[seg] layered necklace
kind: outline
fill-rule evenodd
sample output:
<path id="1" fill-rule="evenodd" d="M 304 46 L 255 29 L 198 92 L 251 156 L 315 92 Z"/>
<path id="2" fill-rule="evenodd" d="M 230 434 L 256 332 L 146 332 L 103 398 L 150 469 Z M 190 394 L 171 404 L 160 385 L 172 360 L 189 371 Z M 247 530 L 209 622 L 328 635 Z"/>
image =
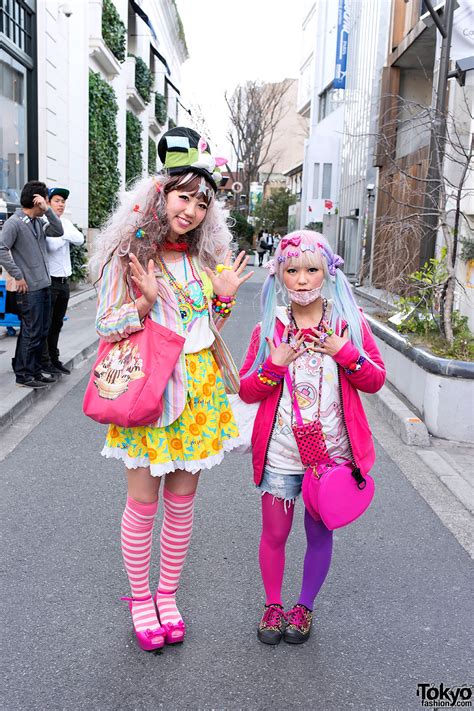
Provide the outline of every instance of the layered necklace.
<path id="1" fill-rule="evenodd" d="M 179 307 L 182 320 L 187 324 L 192 319 L 192 312 L 200 314 L 208 310 L 208 301 L 203 289 L 203 284 L 198 274 L 196 274 L 192 261 L 186 253 L 183 253 L 183 262 L 186 284 L 181 284 L 171 272 L 160 255 L 156 255 L 158 260 L 164 273 L 177 297 Z M 190 288 L 195 282 L 199 287 L 199 293 L 193 297 L 190 292 Z M 188 282 L 186 261 L 190 268 L 193 279 Z"/>

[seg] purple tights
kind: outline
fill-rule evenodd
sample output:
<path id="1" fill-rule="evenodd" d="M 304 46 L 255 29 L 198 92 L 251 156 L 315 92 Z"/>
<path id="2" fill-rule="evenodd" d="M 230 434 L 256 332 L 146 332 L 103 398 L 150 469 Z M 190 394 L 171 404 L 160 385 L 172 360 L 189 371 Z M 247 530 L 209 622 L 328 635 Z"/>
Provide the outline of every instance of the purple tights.
<path id="1" fill-rule="evenodd" d="M 259 558 L 262 577 L 266 594 L 266 604 L 282 604 L 281 597 L 281 590 L 285 561 L 285 546 L 292 525 L 294 505 L 290 505 L 285 513 L 284 500 L 274 498 L 271 494 L 265 493 L 262 497 L 262 534 L 260 543 Z M 314 600 L 325 580 L 330 566 L 332 550 L 332 532 L 327 529 L 321 521 L 315 521 L 305 509 L 305 526 L 307 546 L 304 562 L 303 576 L 301 593 L 298 602 L 312 610 Z"/>
<path id="2" fill-rule="evenodd" d="M 304 561 L 302 587 L 298 602 L 304 605 L 312 611 L 315 598 L 324 582 L 330 567 L 332 552 L 332 532 L 325 526 L 321 520 L 316 521 L 305 508 L 305 519 L 304 519 L 307 542 L 307 548 Z"/>

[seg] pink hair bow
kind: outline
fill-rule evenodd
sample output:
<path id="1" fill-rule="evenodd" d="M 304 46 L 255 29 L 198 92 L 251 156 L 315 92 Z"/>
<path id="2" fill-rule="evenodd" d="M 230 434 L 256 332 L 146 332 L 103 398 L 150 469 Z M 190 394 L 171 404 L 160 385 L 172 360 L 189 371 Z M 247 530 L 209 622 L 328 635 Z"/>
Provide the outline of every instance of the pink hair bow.
<path id="1" fill-rule="evenodd" d="M 264 268 L 268 270 L 270 275 L 274 275 L 275 273 L 275 261 L 272 259 L 268 261 L 267 262 L 264 266 Z"/>
<path id="2" fill-rule="evenodd" d="M 280 245 L 280 249 L 283 250 L 287 248 L 288 246 L 292 245 L 296 247 L 300 245 L 301 240 L 301 236 L 293 236 L 295 237 L 287 238 L 283 238 L 281 241 Z"/>

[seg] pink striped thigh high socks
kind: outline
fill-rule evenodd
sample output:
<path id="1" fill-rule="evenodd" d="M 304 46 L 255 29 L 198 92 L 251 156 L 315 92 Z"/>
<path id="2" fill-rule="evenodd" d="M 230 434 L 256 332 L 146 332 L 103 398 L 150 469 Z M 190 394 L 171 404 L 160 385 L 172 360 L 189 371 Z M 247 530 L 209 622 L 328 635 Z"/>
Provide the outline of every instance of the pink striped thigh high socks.
<path id="1" fill-rule="evenodd" d="M 163 491 L 164 516 L 161 534 L 161 554 L 159 583 L 155 598 L 158 609 L 161 625 L 169 623 L 176 626 L 182 619 L 176 605 L 176 593 L 189 546 L 192 532 L 194 503 L 195 494 L 185 495 L 178 495 L 170 491 L 165 487 Z"/>
<path id="2" fill-rule="evenodd" d="M 122 517 L 121 532 L 122 553 L 127 574 L 129 579 L 132 598 L 146 598 L 138 602 L 133 601 L 132 616 L 135 629 L 139 632 L 159 627 L 154 601 L 151 596 L 149 584 L 149 573 L 154 520 L 158 505 L 158 500 L 151 503 L 141 503 L 128 496 L 126 506 Z"/>

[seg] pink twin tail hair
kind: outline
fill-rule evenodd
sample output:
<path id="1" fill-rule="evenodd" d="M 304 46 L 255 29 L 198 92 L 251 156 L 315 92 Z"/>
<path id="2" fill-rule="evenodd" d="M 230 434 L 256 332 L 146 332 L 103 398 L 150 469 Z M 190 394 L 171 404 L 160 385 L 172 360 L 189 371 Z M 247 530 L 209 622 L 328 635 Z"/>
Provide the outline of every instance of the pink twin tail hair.
<path id="1" fill-rule="evenodd" d="M 291 266 L 319 267 L 323 269 L 324 279 L 322 295 L 330 300 L 332 304 L 331 314 L 329 322 L 331 328 L 340 333 L 342 321 L 347 322 L 349 338 L 363 356 L 372 362 L 363 349 L 363 339 L 362 335 L 363 317 L 355 301 L 350 284 L 341 269 L 337 267 L 335 276 L 330 275 L 328 269 L 328 258 L 331 262 L 335 254 L 323 234 L 307 230 L 297 230 L 283 237 L 278 246 L 273 257 L 275 264 L 275 274 L 268 276 L 263 285 L 261 295 L 261 308 L 262 318 L 259 345 L 255 360 L 245 377 L 249 377 L 270 354 L 266 339 L 272 340 L 274 336 L 277 304 L 277 292 L 284 294 L 283 274 L 286 267 Z M 301 251 L 301 247 L 290 244 L 281 249 L 282 241 L 300 236 L 302 244 L 314 247 L 314 252 L 310 250 Z M 279 261 L 279 257 L 286 256 L 288 252 L 299 252 L 298 256 Z"/>

